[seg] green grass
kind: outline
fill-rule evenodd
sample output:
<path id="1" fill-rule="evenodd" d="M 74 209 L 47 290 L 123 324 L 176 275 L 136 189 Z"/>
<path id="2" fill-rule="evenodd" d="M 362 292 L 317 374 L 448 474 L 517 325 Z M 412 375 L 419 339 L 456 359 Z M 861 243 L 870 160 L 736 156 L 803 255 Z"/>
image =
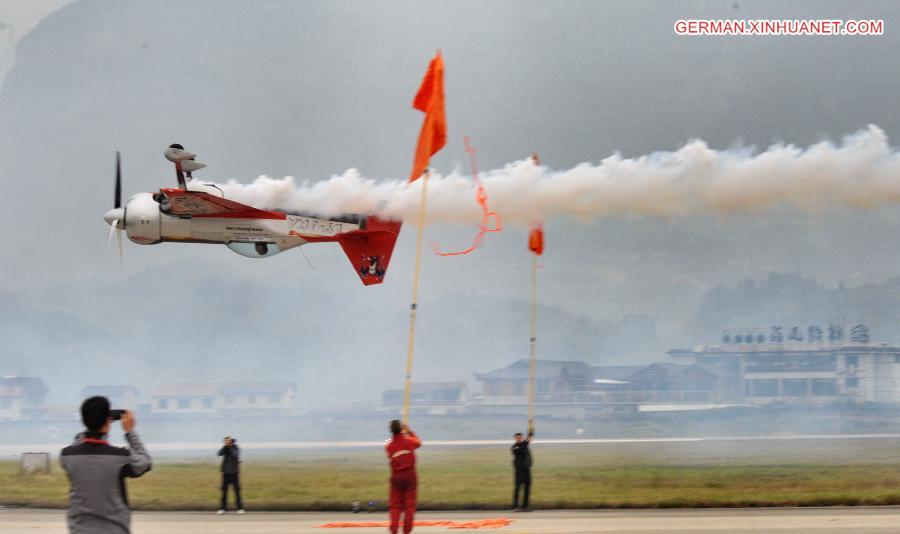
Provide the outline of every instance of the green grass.
<path id="1" fill-rule="evenodd" d="M 590 446 L 553 446 L 536 444 L 533 493 L 534 508 L 795 506 L 900 504 L 900 464 L 894 461 L 900 454 L 900 445 L 876 440 L 853 444 L 810 443 L 797 445 L 754 443 L 713 444 L 703 443 Z M 273 458 L 245 458 L 241 481 L 248 510 L 347 510 L 351 502 L 374 500 L 381 509 L 387 497 L 387 465 L 380 451 Z M 499 448 L 469 449 L 422 449 L 419 455 L 420 509 L 500 509 L 509 507 L 512 487 L 512 472 L 508 450 Z M 132 507 L 145 510 L 211 510 L 217 507 L 219 476 L 217 464 L 211 461 L 158 461 L 153 470 L 140 479 L 128 481 Z M 51 474 L 20 475 L 16 462 L 0 462 L 0 504 L 42 507 L 66 507 L 68 481 L 56 466 Z"/>

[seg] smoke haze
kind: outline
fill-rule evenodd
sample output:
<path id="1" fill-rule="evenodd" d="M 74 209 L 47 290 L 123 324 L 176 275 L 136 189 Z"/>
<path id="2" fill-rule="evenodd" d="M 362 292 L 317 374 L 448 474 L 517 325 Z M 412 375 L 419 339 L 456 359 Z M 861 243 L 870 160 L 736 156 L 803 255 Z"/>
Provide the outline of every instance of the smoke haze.
<path id="1" fill-rule="evenodd" d="M 777 206 L 818 213 L 831 208 L 871 208 L 900 202 L 900 154 L 891 147 L 884 131 L 873 125 L 835 143 L 825 141 L 803 149 L 789 144 L 775 145 L 758 154 L 749 149 L 714 150 L 698 139 L 673 152 L 658 152 L 632 159 L 615 154 L 595 165 L 583 164 L 562 172 L 534 165 L 530 159 L 507 164 L 502 168 L 487 172 L 483 180 L 491 207 L 506 221 L 526 225 L 560 216 L 572 216 L 589 223 L 594 217 L 626 215 L 679 216 L 714 214 L 754 213 Z M 410 184 L 400 180 L 378 181 L 362 177 L 356 168 L 316 183 L 305 181 L 298 186 L 291 176 L 279 180 L 263 176 L 246 185 L 232 181 L 220 185 L 227 197 L 259 207 L 303 211 L 332 216 L 349 213 L 373 214 L 417 223 L 421 181 Z M 474 199 L 474 186 L 470 177 L 456 172 L 445 176 L 437 174 L 429 179 L 428 220 L 432 222 L 459 223 L 477 222 L 482 214 Z"/>
<path id="2" fill-rule="evenodd" d="M 467 134 L 475 145 L 489 202 L 507 224 L 474 254 L 450 259 L 423 253 L 415 380 L 463 380 L 478 392 L 474 374 L 505 366 L 529 354 L 527 225 L 544 218 L 547 241 L 539 272 L 539 357 L 619 365 L 666 361 L 666 350 L 720 340 L 721 329 L 821 322 L 837 317 L 871 326 L 874 341 L 900 342 L 900 215 L 896 143 L 900 135 L 900 31 L 895 2 L 676 2 L 510 1 L 456 3 L 409 1 L 328 2 L 211 0 L 123 2 L 75 1 L 54 12 L 17 40 L 14 64 L 0 87 L 0 180 L 3 190 L 0 278 L 0 375 L 41 375 L 50 389 L 50 403 L 73 405 L 85 384 L 132 384 L 144 394 L 166 382 L 283 380 L 296 382 L 300 410 L 379 403 L 384 389 L 402 387 L 415 234 L 403 229 L 383 286 L 363 288 L 340 248 L 334 243 L 303 247 L 315 270 L 295 250 L 264 260 L 247 260 L 220 246 L 127 243 L 121 268 L 101 216 L 112 207 L 114 153 L 123 152 L 123 196 L 175 185 L 171 165 L 160 153 L 179 141 L 209 166 L 196 174 L 197 181 L 223 183 L 229 195 L 255 205 L 325 213 L 382 211 L 414 223 L 420 182 L 405 184 L 422 116 L 409 107 L 431 54 L 441 47 L 446 61 L 448 144 L 432 161 L 426 238 L 450 250 L 469 243 L 480 214 L 461 138 Z M 865 38 L 768 37 L 723 39 L 677 37 L 671 25 L 678 19 L 736 18 L 884 18 L 885 35 Z M 537 149 L 544 165 L 536 168 L 526 157 Z"/>

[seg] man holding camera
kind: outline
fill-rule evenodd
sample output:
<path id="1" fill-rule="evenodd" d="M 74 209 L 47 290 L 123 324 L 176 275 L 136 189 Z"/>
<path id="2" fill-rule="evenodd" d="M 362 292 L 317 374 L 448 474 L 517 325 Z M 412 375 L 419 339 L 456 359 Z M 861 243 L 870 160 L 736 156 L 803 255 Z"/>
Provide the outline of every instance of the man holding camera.
<path id="1" fill-rule="evenodd" d="M 237 513 L 244 514 L 240 490 L 239 475 L 240 452 L 235 439 L 231 437 L 225 437 L 223 447 L 219 450 L 218 455 L 223 457 L 222 463 L 220 469 L 222 473 L 221 496 L 221 505 L 218 514 L 224 514 L 227 509 L 227 493 L 229 485 L 233 486 L 236 499 Z"/>
<path id="2" fill-rule="evenodd" d="M 111 410 L 109 401 L 104 397 L 97 396 L 86 399 L 81 405 L 81 414 L 86 430 L 78 435 L 73 443 L 61 451 L 60 462 L 70 481 L 69 506 L 67 513 L 68 528 L 71 534 L 130 534 L 130 514 L 125 483 L 125 478 L 137 478 L 151 469 L 151 460 L 134 429 L 136 422 L 133 413 L 127 410 Z M 106 439 L 112 422 L 120 419 L 128 447 L 112 447 Z"/>

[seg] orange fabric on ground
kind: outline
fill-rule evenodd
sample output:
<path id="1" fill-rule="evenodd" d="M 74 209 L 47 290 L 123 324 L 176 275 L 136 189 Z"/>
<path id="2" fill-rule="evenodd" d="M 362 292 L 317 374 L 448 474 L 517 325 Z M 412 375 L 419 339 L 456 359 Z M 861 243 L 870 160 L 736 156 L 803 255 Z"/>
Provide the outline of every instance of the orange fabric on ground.
<path id="1" fill-rule="evenodd" d="M 507 518 L 490 518 L 488 519 L 469 521 L 450 521 L 446 520 L 442 521 L 438 520 L 426 521 L 415 521 L 413 526 L 426 527 L 446 527 L 450 529 L 497 529 L 507 526 L 514 521 Z M 319 525 L 315 528 L 342 528 L 389 527 L 389 521 L 369 521 L 367 522 L 336 522 Z"/>
<path id="2" fill-rule="evenodd" d="M 419 178 L 424 172 L 428 165 L 431 156 L 438 152 L 446 143 L 446 121 L 444 99 L 443 74 L 444 68 L 442 57 L 439 52 L 431 61 L 422 83 L 413 101 L 414 108 L 426 113 L 416 148 L 414 163 L 409 181 L 411 182 Z"/>

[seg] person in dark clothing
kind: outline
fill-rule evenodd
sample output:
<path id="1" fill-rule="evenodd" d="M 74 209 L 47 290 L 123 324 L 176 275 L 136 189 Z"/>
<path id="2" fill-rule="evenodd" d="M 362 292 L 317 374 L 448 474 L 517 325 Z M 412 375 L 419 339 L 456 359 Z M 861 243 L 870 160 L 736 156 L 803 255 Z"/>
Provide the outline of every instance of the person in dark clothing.
<path id="1" fill-rule="evenodd" d="M 514 436 L 515 442 L 510 449 L 513 456 L 513 464 L 515 476 L 515 487 L 513 497 L 513 509 L 519 511 L 530 511 L 529 504 L 531 477 L 532 458 L 529 448 L 529 444 L 533 437 L 533 431 L 529 431 L 527 438 L 523 438 L 523 434 L 517 432 Z M 520 487 L 523 491 L 522 505 L 519 509 L 519 497 Z"/>
<path id="2" fill-rule="evenodd" d="M 96 396 L 85 400 L 80 408 L 86 431 L 79 434 L 71 445 L 61 450 L 60 463 L 70 481 L 69 506 L 67 513 L 68 528 L 71 534 L 128 534 L 130 530 L 130 510 L 127 497 L 125 479 L 139 477 L 151 469 L 151 459 L 134 430 L 136 423 L 134 415 L 128 410 L 121 413 L 121 421 L 128 447 L 124 448 L 111 446 L 105 438 L 114 419 L 108 398 Z"/>
<path id="3" fill-rule="evenodd" d="M 225 437 L 223 447 L 218 451 L 218 455 L 223 457 L 222 463 L 220 469 L 222 473 L 221 496 L 221 502 L 218 514 L 224 514 L 227 510 L 227 494 L 229 485 L 233 486 L 236 500 L 237 514 L 243 514 L 244 512 L 240 489 L 239 474 L 240 452 L 235 440 L 230 437 Z"/>

